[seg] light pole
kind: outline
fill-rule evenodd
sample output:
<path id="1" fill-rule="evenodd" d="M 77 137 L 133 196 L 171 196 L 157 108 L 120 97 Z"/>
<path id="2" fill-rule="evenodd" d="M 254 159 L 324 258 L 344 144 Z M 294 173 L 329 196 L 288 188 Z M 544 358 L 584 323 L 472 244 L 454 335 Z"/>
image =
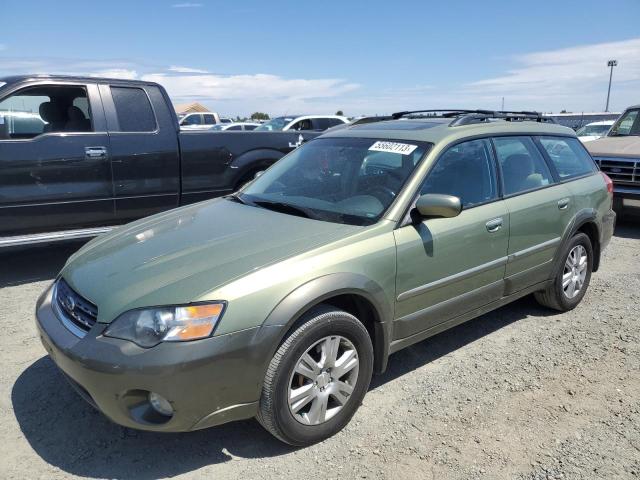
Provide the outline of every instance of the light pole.
<path id="1" fill-rule="evenodd" d="M 613 68 L 618 65 L 617 64 L 617 60 L 613 59 L 608 61 L 607 66 L 610 67 L 610 76 L 608 89 L 606 105 L 605 112 L 609 112 L 609 104 L 610 94 L 612 79 Z"/>

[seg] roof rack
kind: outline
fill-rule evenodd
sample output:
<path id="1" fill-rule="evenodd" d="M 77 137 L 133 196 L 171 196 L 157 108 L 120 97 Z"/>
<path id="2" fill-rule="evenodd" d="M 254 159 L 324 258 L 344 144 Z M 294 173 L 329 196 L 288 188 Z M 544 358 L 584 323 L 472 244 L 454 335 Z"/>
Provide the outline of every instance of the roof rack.
<path id="1" fill-rule="evenodd" d="M 551 117 L 544 117 L 541 113 L 533 111 L 503 111 L 481 110 L 445 109 L 430 109 L 428 110 L 402 111 L 392 114 L 392 119 L 399 119 L 403 117 L 419 113 L 429 113 L 434 115 L 425 115 L 442 118 L 455 118 L 448 126 L 458 126 L 486 122 L 496 119 L 508 121 L 532 121 L 550 123 L 557 123 Z"/>

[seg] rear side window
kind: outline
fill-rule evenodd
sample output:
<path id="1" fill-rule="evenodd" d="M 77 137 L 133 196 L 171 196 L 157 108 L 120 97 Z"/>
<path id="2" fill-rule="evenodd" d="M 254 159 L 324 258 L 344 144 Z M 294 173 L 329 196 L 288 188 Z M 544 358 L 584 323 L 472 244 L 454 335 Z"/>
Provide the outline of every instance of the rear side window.
<path id="1" fill-rule="evenodd" d="M 421 189 L 420 194 L 429 194 L 433 193 L 453 195 L 460 198 L 463 208 L 467 208 L 497 199 L 498 193 L 495 171 L 490 152 L 490 142 L 484 138 L 458 144 L 452 147 L 441 156 L 427 178 Z"/>
<path id="2" fill-rule="evenodd" d="M 539 188 L 553 183 L 552 177 L 548 167 L 542 155 L 530 137 L 498 137 L 493 139 L 502 174 L 505 195 L 511 195 Z"/>
<path id="3" fill-rule="evenodd" d="M 213 125 L 216 123 L 215 120 L 214 116 L 209 114 L 204 114 L 204 123 L 208 125 Z"/>
<path id="4" fill-rule="evenodd" d="M 139 88 L 123 87 L 115 87 L 111 86 L 111 91 L 117 114 L 119 126 L 121 132 L 152 132 L 156 130 L 156 120 L 150 103 L 146 93 L 143 89 Z"/>
<path id="5" fill-rule="evenodd" d="M 548 154 L 552 161 L 559 176 L 563 180 L 585 175 L 596 171 L 596 166 L 589 154 L 585 150 L 579 140 L 574 138 L 556 137 L 539 137 L 540 142 Z"/>

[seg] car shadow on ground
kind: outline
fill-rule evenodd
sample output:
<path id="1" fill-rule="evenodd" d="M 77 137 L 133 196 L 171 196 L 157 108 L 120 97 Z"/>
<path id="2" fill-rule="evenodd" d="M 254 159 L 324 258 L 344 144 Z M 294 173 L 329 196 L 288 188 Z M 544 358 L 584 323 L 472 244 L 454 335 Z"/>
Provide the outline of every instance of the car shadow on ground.
<path id="1" fill-rule="evenodd" d="M 33 282 L 54 279 L 65 263 L 69 256 L 76 252 L 86 241 L 75 241 L 58 244 L 39 245 L 1 250 L 0 255 L 0 288 L 20 285 Z"/>
<path id="2" fill-rule="evenodd" d="M 115 425 L 79 398 L 66 382 L 49 357 L 42 357 L 27 368 L 15 382 L 12 392 L 12 402 L 15 415 L 22 431 L 31 446 L 42 459 L 54 466 L 74 475 L 103 478 L 132 478 L 153 479 L 178 475 L 209 465 L 232 461 L 236 458 L 267 458 L 293 452 L 294 448 L 284 445 L 270 435 L 254 420 L 233 423 L 200 431 L 179 434 L 141 432 Z M 426 340 L 392 355 L 386 374 L 374 377 L 370 388 L 374 389 L 502 328 L 531 315 L 553 315 L 553 312 L 540 308 L 532 298 L 526 298 Z"/>
<path id="3" fill-rule="evenodd" d="M 640 239 L 640 218 L 636 219 L 629 219 L 625 218 L 617 222 L 615 230 L 614 235 L 618 237 L 632 239 Z"/>

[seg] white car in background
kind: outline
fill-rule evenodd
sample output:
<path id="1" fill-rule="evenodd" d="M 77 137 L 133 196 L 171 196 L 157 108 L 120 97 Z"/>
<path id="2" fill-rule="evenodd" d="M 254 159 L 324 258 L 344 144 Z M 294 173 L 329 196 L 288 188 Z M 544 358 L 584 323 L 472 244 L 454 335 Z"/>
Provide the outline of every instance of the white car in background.
<path id="1" fill-rule="evenodd" d="M 332 115 L 288 115 L 274 118 L 260 125 L 254 131 L 323 131 L 335 126 L 349 123 L 348 118 L 342 116 Z"/>
<path id="2" fill-rule="evenodd" d="M 259 123 L 243 122 L 233 122 L 229 123 L 223 123 L 212 126 L 209 130 L 214 131 L 251 131 L 255 129 L 260 125 Z"/>
<path id="3" fill-rule="evenodd" d="M 590 123 L 578 129 L 576 133 L 578 137 L 583 143 L 595 140 L 606 136 L 611 127 L 615 122 L 615 120 L 607 120 L 603 121 L 599 121 Z"/>
<path id="4" fill-rule="evenodd" d="M 178 114 L 179 125 L 182 130 L 208 130 L 214 125 L 224 123 L 231 123 L 230 119 L 221 119 L 217 113 L 213 112 L 193 112 L 195 113 Z M 226 122 L 222 121 L 226 120 Z"/>

